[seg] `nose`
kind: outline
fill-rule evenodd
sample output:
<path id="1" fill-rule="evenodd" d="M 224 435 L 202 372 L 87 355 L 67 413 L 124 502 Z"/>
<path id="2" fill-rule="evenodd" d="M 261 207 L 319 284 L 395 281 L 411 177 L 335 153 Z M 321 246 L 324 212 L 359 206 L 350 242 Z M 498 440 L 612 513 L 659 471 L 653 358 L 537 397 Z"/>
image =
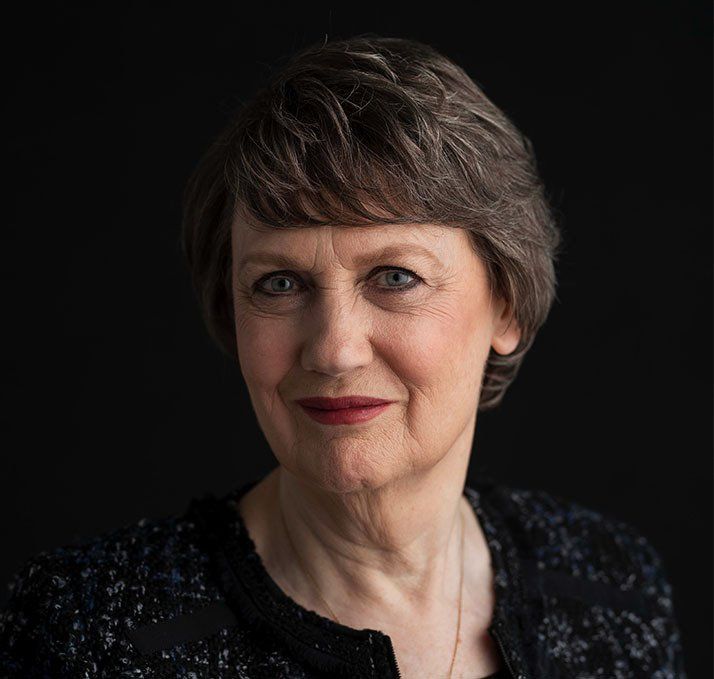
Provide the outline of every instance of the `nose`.
<path id="1" fill-rule="evenodd" d="M 345 294 L 335 290 L 327 291 L 323 291 L 304 315 L 305 330 L 304 335 L 305 339 L 301 354 L 301 366 L 304 370 L 317 372 L 336 377 L 349 373 L 369 364 L 374 356 L 370 338 L 371 326 L 365 312 L 360 310 L 353 298 L 346 299 Z"/>

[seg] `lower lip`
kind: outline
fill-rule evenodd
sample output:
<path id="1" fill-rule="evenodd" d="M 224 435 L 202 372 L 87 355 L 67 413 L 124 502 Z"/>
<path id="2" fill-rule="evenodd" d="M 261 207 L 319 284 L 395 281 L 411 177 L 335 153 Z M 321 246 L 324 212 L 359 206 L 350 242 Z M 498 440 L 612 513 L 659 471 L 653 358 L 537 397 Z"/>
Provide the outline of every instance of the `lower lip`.
<path id="1" fill-rule="evenodd" d="M 314 420 L 323 424 L 335 425 L 344 424 L 353 424 L 367 421 L 375 417 L 388 407 L 390 403 L 377 404 L 379 405 L 347 408 L 331 410 L 322 410 L 301 405 L 305 412 Z"/>

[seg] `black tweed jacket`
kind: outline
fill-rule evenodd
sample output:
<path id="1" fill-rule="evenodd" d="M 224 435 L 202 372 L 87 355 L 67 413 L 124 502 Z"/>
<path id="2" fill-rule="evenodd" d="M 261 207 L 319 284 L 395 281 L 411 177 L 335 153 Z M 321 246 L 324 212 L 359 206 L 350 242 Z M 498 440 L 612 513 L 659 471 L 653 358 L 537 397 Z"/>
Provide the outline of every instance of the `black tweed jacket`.
<path id="1" fill-rule="evenodd" d="M 233 503 L 257 481 L 253 480 L 219 499 L 209 495 L 193 500 L 183 515 L 141 521 L 84 542 L 39 554 L 25 563 L 12 580 L 10 604 L 0 616 L 0 676 L 24 678 L 249 678 L 400 677 L 390 637 L 378 630 L 348 628 L 298 605 L 271 580 Z M 540 490 L 510 488 L 485 480 L 464 489 L 486 535 L 495 572 L 496 604 L 490 630 L 504 658 L 504 676 L 522 679 L 601 678 L 686 679 L 678 629 L 673 610 L 671 592 L 660 556 L 633 526 Z"/>

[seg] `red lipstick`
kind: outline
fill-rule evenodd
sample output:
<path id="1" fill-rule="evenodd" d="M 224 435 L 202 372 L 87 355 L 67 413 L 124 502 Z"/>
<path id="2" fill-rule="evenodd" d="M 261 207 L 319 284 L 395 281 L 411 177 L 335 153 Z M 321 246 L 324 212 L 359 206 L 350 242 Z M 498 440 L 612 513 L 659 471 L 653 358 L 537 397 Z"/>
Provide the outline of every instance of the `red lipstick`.
<path id="1" fill-rule="evenodd" d="M 297 402 L 312 419 L 324 424 L 353 424 L 368 421 L 386 409 L 392 402 L 384 399 L 362 396 L 349 396 L 337 398 L 317 397 L 298 399 Z"/>

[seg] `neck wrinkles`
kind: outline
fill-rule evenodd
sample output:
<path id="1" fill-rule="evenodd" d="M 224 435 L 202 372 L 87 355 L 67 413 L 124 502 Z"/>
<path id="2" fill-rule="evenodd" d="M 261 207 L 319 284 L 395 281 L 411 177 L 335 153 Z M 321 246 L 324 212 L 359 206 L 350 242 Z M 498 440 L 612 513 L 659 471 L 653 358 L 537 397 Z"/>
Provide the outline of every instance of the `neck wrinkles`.
<path id="1" fill-rule="evenodd" d="M 359 628 L 359 620 L 380 621 L 386 621 L 390 611 L 398 610 L 403 620 L 405 611 L 420 614 L 438 613 L 439 609 L 451 609 L 459 595 L 458 586 L 463 561 L 469 564 L 463 591 L 476 588 L 475 581 L 490 576 L 489 550 L 476 517 L 461 488 L 447 489 L 439 495 L 406 505 L 393 495 L 371 496 L 367 502 L 358 498 L 352 504 L 326 505 L 322 498 L 280 476 L 278 468 L 246 507 L 246 523 L 265 565 L 278 585 L 307 608 L 319 610 L 328 618 L 333 610 L 342 622 Z M 462 521 L 465 532 L 465 556 L 459 550 Z M 297 564 L 290 539 L 299 553 Z M 282 506 L 285 522 L 281 518 L 279 501 Z"/>

